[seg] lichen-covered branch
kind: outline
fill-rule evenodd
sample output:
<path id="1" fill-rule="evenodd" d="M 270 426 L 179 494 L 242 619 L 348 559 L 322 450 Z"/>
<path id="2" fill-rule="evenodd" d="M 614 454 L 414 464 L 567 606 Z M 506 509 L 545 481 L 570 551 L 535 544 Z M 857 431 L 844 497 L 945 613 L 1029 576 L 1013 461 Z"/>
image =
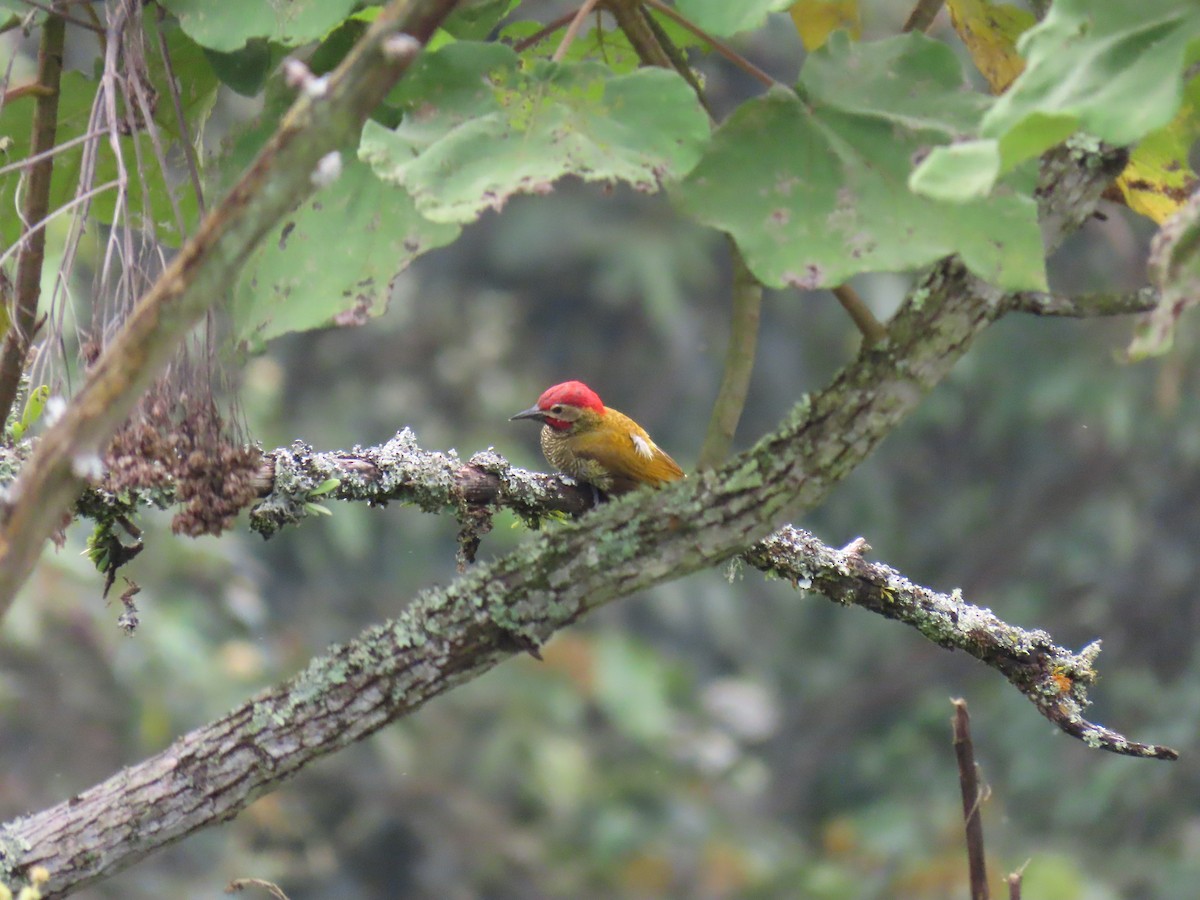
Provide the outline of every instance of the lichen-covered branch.
<path id="1" fill-rule="evenodd" d="M 845 604 L 856 606 L 911 626 L 942 647 L 966 652 L 1001 673 L 1055 725 L 1092 747 L 1124 755 L 1173 760 L 1179 755 L 1170 748 L 1131 741 L 1116 732 L 1084 720 L 1081 712 L 1089 703 L 1086 690 L 1098 678 L 1093 665 L 1101 647 L 1097 640 L 1076 654 L 1054 643 L 1050 635 L 1041 630 L 1028 631 L 1006 623 L 989 610 L 968 604 L 957 591 L 945 595 L 915 584 L 887 565 L 867 562 L 860 553 L 834 550 L 806 532 L 787 526 L 750 549 L 744 557 L 749 565 Z"/>
<path id="2" fill-rule="evenodd" d="M 1024 630 L 964 601 L 958 593 L 945 594 L 914 584 L 887 565 L 866 562 L 859 553 L 833 550 L 808 533 L 787 525 L 749 549 L 741 558 L 750 566 L 847 605 L 853 605 L 913 627 L 938 645 L 970 654 L 1003 675 L 1059 728 L 1091 746 L 1126 755 L 1174 760 L 1175 750 L 1136 742 L 1084 719 L 1080 713 L 1089 703 L 1085 692 L 1097 677 L 1092 665 L 1099 650 L 1099 641 L 1077 654 L 1055 644 L 1047 632 Z M 553 512 L 579 513 L 591 507 L 591 492 L 557 476 L 544 475 L 513 467 L 491 449 L 463 462 L 455 454 L 421 450 L 412 432 L 406 429 L 382 446 L 318 454 L 302 444 L 266 455 L 274 472 L 275 489 L 252 512 L 252 526 L 267 536 L 307 515 L 305 505 L 324 485 L 337 484 L 319 496 L 378 504 L 396 500 L 433 512 L 471 508 L 511 508 L 529 520 Z"/>
<path id="3" fill-rule="evenodd" d="M 91 370 L 87 381 L 61 419 L 44 434 L 14 489 L 0 536 L 0 616 L 5 612 L 70 503 L 77 497 L 88 473 L 94 471 L 108 441 L 192 327 L 216 301 L 226 296 L 244 261 L 281 218 L 317 188 L 313 174 L 322 158 L 345 147 L 359 132 L 364 121 L 407 68 L 424 43 L 453 8 L 456 0 L 391 0 L 339 67 L 313 91 L 302 86 L 297 100 L 263 150 L 226 197 L 211 212 L 134 310 Z"/>

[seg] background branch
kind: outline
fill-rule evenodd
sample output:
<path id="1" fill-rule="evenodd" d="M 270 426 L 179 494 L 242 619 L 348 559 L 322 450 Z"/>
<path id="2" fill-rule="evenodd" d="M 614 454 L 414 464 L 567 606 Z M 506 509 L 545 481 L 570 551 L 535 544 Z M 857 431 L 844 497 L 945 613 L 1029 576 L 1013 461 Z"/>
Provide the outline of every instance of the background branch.
<path id="1" fill-rule="evenodd" d="M 698 469 L 712 468 L 724 460 L 729 454 L 745 404 L 756 355 L 762 303 L 763 288 L 746 264 L 734 241 L 729 238 L 733 273 L 730 334 L 722 371 L 721 381 L 697 464 Z"/>
<path id="2" fill-rule="evenodd" d="M 12 309 L 8 317 L 8 327 L 0 353 L 0 423 L 7 418 L 15 402 L 37 321 L 45 246 L 45 234 L 40 225 L 47 218 L 54 161 L 52 151 L 56 142 L 65 24 L 61 16 L 50 14 L 42 24 L 38 54 L 37 83 L 43 91 L 36 96 L 30 147 L 30 155 L 44 154 L 29 166 L 21 210 L 22 228 L 17 257 Z"/>
<path id="3" fill-rule="evenodd" d="M 965 699 L 954 699 L 953 734 L 953 741 L 958 768 L 964 816 L 971 900 L 990 900 L 990 892 L 987 884 L 981 809 L 987 791 L 980 784 L 970 731 L 969 718 Z"/>

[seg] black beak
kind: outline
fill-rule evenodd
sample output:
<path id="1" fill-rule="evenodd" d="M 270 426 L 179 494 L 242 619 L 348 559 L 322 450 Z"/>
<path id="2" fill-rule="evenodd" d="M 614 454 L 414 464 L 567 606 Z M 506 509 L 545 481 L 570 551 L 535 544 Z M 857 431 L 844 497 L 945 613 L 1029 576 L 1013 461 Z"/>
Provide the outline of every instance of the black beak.
<path id="1" fill-rule="evenodd" d="M 520 412 L 511 417 L 510 421 L 522 419 L 535 419 L 539 421 L 544 421 L 546 413 L 536 406 Z"/>

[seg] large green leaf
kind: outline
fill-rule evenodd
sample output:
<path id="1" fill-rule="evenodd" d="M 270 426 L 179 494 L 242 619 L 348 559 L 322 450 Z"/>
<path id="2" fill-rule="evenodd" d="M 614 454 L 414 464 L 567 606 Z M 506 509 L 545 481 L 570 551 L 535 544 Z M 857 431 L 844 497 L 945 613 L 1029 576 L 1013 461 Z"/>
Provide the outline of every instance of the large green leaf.
<path id="1" fill-rule="evenodd" d="M 546 191 L 562 175 L 576 175 L 587 180 L 624 181 L 644 190 L 655 190 L 661 180 L 679 177 L 694 164 L 709 133 L 708 121 L 693 92 L 676 73 L 648 68 L 615 77 L 599 63 L 556 64 L 539 60 L 523 66 L 514 52 L 505 46 L 459 42 L 424 56 L 392 97 L 409 111 L 395 131 L 368 122 L 360 153 L 383 179 L 404 187 L 425 217 L 441 222 L 469 222 L 489 208 L 498 208 L 513 194 Z"/>
<path id="2" fill-rule="evenodd" d="M 1182 102 L 1182 71 L 1200 55 L 1200 4 L 1192 0 L 1142 0 L 1136 3 L 1100 2 L 1096 0 L 1056 0 L 1043 21 L 1023 34 L 1017 47 L 1026 60 L 1025 70 L 981 121 L 979 147 L 968 152 L 931 154 L 914 177 L 914 185 L 925 191 L 931 185 L 945 194 L 958 189 L 964 197 L 986 192 L 996 178 L 1025 160 L 1036 157 L 1080 128 L 1112 144 L 1129 145 L 1170 122 Z M 963 165 L 968 154 L 975 168 Z"/>
<path id="3" fill-rule="evenodd" d="M 343 155 L 343 170 L 336 182 L 307 200 L 273 237 L 263 242 L 251 258 L 234 293 L 231 308 L 236 340 L 253 346 L 287 332 L 308 330 L 333 325 L 357 325 L 385 311 L 390 280 L 420 254 L 453 241 L 460 231 L 458 226 L 430 222 L 418 213 L 406 193 L 381 184 L 369 167 L 348 153 Z"/>
<path id="4" fill-rule="evenodd" d="M 356 325 L 385 311 L 390 280 L 419 254 L 455 240 L 459 226 L 434 223 L 419 215 L 406 193 L 383 184 L 350 148 L 340 155 L 341 174 L 303 203 L 271 237 L 261 243 L 248 260 L 230 299 L 229 310 L 234 340 L 240 347 L 256 347 L 281 334 L 335 325 Z M 220 166 L 210 166 L 213 192 L 225 191 L 257 155 L 294 99 L 294 93 L 278 77 L 268 82 L 263 114 L 228 143 Z"/>
<path id="5" fill-rule="evenodd" d="M 290 47 L 318 39 L 348 16 L 355 6 L 355 0 L 288 0 L 282 3 L 271 0 L 239 0 L 234 4 L 210 0 L 162 0 L 162 5 L 178 17 L 182 27 L 197 43 L 214 50 L 228 53 L 240 49 L 252 38 L 265 38 Z"/>
<path id="6" fill-rule="evenodd" d="M 1044 287 L 1044 259 L 1033 199 L 1008 187 L 987 199 L 952 204 L 913 194 L 907 184 L 914 159 L 973 130 L 988 100 L 964 89 L 961 67 L 950 49 L 921 35 L 908 35 L 870 44 L 852 44 L 842 32 L 807 58 L 798 94 L 781 88 L 742 105 L 717 132 L 706 154 L 673 194 L 679 206 L 700 221 L 731 232 L 756 275 L 770 286 L 822 287 L 836 285 L 859 272 L 911 269 L 956 252 L 977 275 L 1006 288 Z"/>

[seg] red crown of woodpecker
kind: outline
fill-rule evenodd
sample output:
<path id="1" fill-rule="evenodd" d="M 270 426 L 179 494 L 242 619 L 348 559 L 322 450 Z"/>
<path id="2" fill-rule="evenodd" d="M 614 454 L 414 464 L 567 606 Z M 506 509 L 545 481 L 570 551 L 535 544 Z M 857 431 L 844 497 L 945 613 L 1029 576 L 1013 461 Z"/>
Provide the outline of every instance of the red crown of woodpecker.
<path id="1" fill-rule="evenodd" d="M 577 381 L 568 381 L 548 388 L 539 398 L 537 405 L 539 409 L 547 410 L 557 404 L 561 404 L 583 408 L 591 409 L 597 412 L 604 412 L 604 406 L 597 394 L 584 383 Z"/>

